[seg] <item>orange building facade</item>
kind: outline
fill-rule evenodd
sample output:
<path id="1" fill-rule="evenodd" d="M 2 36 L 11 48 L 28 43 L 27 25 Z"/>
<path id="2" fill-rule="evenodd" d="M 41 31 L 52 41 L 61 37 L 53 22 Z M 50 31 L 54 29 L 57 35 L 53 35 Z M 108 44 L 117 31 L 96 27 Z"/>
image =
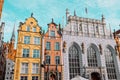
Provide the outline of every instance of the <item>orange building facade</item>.
<path id="1" fill-rule="evenodd" d="M 4 1 L 5 0 L 0 0 L 0 19 L 2 14 L 2 9 Z"/>
<path id="2" fill-rule="evenodd" d="M 57 27 L 57 24 L 53 22 L 53 18 L 52 21 L 52 22 L 48 24 L 48 29 L 46 33 L 44 34 L 43 41 L 43 56 L 42 60 L 43 58 L 43 63 L 42 68 L 43 66 L 42 71 L 42 79 L 40 80 L 63 80 L 63 75 L 62 71 L 63 69 L 62 54 L 62 38 L 60 24 L 58 29 Z"/>

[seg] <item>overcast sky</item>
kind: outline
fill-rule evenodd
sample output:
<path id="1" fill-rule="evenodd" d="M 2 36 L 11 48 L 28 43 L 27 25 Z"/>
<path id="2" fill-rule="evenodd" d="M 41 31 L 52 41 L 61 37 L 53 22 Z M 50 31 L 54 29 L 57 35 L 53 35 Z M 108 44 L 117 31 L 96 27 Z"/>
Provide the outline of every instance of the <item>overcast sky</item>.
<path id="1" fill-rule="evenodd" d="M 54 18 L 54 22 L 58 23 L 57 24 L 61 23 L 62 25 L 63 21 L 63 16 L 65 21 L 65 12 L 66 8 L 68 8 L 70 12 L 70 13 L 72 16 L 75 9 L 77 14 L 77 15 L 81 17 L 93 18 L 97 19 L 101 19 L 101 15 L 103 14 L 104 15 L 106 19 L 107 26 L 109 29 L 109 23 L 112 28 L 112 30 L 115 29 L 120 29 L 120 25 L 119 27 L 120 21 L 120 0 L 4 0 L 4 5 L 2 15 L 2 21 L 4 21 L 6 25 L 5 24 L 5 29 L 4 40 L 5 42 L 9 41 L 10 38 L 12 33 L 12 30 L 15 24 L 16 28 L 16 40 L 17 38 L 17 31 L 19 23 L 20 22 L 24 22 L 26 18 L 30 17 L 31 13 L 35 14 L 33 16 L 37 19 L 39 24 L 42 28 L 44 30 L 48 29 L 47 28 L 47 24 L 51 22 L 51 18 Z M 85 9 L 86 7 L 88 11 L 88 13 L 86 16 Z"/>

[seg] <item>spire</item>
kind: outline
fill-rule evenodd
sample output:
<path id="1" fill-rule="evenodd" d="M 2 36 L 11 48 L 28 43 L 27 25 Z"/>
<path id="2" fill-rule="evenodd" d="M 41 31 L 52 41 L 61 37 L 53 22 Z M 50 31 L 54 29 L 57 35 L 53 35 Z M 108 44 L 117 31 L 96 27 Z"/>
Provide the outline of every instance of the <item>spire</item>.
<path id="1" fill-rule="evenodd" d="M 52 23 L 54 23 L 53 17 L 52 19 Z"/>
<path id="2" fill-rule="evenodd" d="M 112 33 L 110 23 L 109 25 L 110 33 L 110 37 L 112 37 Z"/>
<path id="3" fill-rule="evenodd" d="M 33 17 L 33 13 L 31 13 L 31 17 Z"/>
<path id="4" fill-rule="evenodd" d="M 59 22 L 59 28 L 57 29 L 61 30 L 61 24 Z"/>
<path id="5" fill-rule="evenodd" d="M 74 9 L 74 16 L 76 16 L 76 11 Z"/>
<path id="6" fill-rule="evenodd" d="M 68 23 L 69 11 L 67 7 L 66 12 L 66 23 Z"/>
<path id="7" fill-rule="evenodd" d="M 12 31 L 11 41 L 15 41 L 15 25 L 14 23 L 13 33 Z"/>
<path id="8" fill-rule="evenodd" d="M 103 13 L 102 16 L 102 22 L 106 21 L 105 20 Z"/>

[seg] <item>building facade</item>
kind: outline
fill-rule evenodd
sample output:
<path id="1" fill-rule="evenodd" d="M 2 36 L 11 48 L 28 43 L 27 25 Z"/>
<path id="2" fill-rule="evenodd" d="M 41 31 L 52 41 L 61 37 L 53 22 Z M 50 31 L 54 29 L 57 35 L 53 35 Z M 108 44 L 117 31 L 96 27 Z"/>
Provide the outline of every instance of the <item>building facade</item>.
<path id="1" fill-rule="evenodd" d="M 42 79 L 40 80 L 63 80 L 63 72 L 62 74 L 63 68 L 62 53 L 62 43 L 61 45 L 62 41 L 62 38 L 60 24 L 58 28 L 56 22 L 55 24 L 52 18 L 52 22 L 48 24 L 48 29 L 46 33 L 44 34 L 43 41 L 43 55 L 42 60 L 43 58 L 42 72 L 43 76 L 42 74 Z"/>
<path id="2" fill-rule="evenodd" d="M 2 11 L 4 0 L 0 0 L 0 18 L 1 20 Z"/>
<path id="3" fill-rule="evenodd" d="M 4 31 L 5 23 L 2 22 L 0 26 L 0 66 L 1 64 L 0 69 L 0 80 L 4 79 L 5 74 L 5 70 L 6 60 L 6 46 L 5 48 L 3 40 L 4 36 Z"/>
<path id="4" fill-rule="evenodd" d="M 18 30 L 18 34 L 17 49 L 16 57 L 15 62 L 14 76 L 14 80 L 39 80 L 41 75 L 40 72 L 41 53 L 43 52 L 41 52 L 42 46 L 41 48 L 42 44 L 42 35 L 41 30 L 42 30 L 40 26 L 38 24 L 37 20 L 33 17 L 33 13 L 32 12 L 31 17 L 27 18 L 25 22 L 24 23 L 20 22 L 19 28 Z"/>
<path id="5" fill-rule="evenodd" d="M 114 34 L 113 32 L 116 43 L 116 49 L 118 52 L 119 58 L 120 60 L 120 30 L 115 31 Z"/>
<path id="6" fill-rule="evenodd" d="M 64 64 L 64 80 L 70 80 L 77 76 L 79 76 L 83 77 L 87 79 L 98 80 L 100 79 L 105 80 L 120 80 L 120 69 L 119 58 L 115 49 L 116 44 L 110 29 L 109 31 L 106 26 L 105 19 L 103 15 L 102 16 L 101 20 L 86 18 L 80 17 L 76 15 L 76 13 L 75 11 L 73 16 L 69 14 L 69 10 L 67 8 L 66 13 L 66 25 L 63 29 L 63 54 L 64 60 L 63 58 Z"/>
<path id="7" fill-rule="evenodd" d="M 6 65 L 5 78 L 4 80 L 13 80 L 13 76 L 14 68 L 14 61 L 12 61 L 12 60 L 7 58 L 6 61 Z"/>
<path id="8" fill-rule="evenodd" d="M 7 49 L 6 60 L 6 69 L 5 80 L 13 80 L 14 71 L 15 57 L 16 53 L 16 49 L 14 49 L 15 41 L 15 27 L 14 27 L 10 41 L 10 44 L 8 41 L 6 44 Z"/>

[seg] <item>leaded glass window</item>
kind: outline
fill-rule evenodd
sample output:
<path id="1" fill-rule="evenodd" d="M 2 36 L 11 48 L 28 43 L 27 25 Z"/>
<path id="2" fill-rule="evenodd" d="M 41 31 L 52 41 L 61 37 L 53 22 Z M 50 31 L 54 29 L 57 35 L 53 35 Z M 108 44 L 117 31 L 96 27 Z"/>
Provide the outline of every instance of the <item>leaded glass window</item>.
<path id="1" fill-rule="evenodd" d="M 24 43 L 26 44 L 30 44 L 30 36 L 24 36 Z"/>
<path id="2" fill-rule="evenodd" d="M 106 48 L 104 54 L 105 52 L 105 60 L 107 71 L 107 75 L 109 80 L 116 80 L 117 78 L 116 79 L 116 74 L 114 62 L 112 53 L 109 48 Z"/>
<path id="3" fill-rule="evenodd" d="M 40 50 L 34 49 L 33 52 L 33 58 L 39 58 L 40 54 Z"/>
<path id="4" fill-rule="evenodd" d="M 26 28 L 26 31 L 30 31 L 30 27 L 28 25 Z"/>
<path id="5" fill-rule="evenodd" d="M 33 63 L 32 66 L 32 73 L 34 74 L 38 74 L 39 72 L 39 64 L 37 63 Z"/>
<path id="6" fill-rule="evenodd" d="M 56 56 L 55 59 L 56 64 L 60 64 L 60 56 Z"/>
<path id="7" fill-rule="evenodd" d="M 60 50 L 60 46 L 59 42 L 56 42 L 55 45 L 55 50 Z"/>
<path id="8" fill-rule="evenodd" d="M 50 64 L 50 56 L 48 55 L 46 55 L 46 64 Z"/>
<path id="9" fill-rule="evenodd" d="M 98 65 L 97 61 L 97 57 L 95 49 L 93 47 L 89 47 L 87 50 L 87 54 L 88 64 L 89 67 L 97 67 Z"/>
<path id="10" fill-rule="evenodd" d="M 80 60 L 79 56 L 79 52 L 76 46 L 74 46 L 74 45 L 70 47 L 69 50 L 69 67 L 70 79 L 74 78 L 75 76 L 80 75 L 80 62 L 79 58 Z"/>
<path id="11" fill-rule="evenodd" d="M 29 57 L 29 54 L 30 50 L 25 48 L 23 49 L 23 53 L 22 57 Z"/>
<path id="12" fill-rule="evenodd" d="M 27 74 L 28 72 L 28 63 L 22 63 L 21 66 L 21 73 L 23 74 Z"/>

